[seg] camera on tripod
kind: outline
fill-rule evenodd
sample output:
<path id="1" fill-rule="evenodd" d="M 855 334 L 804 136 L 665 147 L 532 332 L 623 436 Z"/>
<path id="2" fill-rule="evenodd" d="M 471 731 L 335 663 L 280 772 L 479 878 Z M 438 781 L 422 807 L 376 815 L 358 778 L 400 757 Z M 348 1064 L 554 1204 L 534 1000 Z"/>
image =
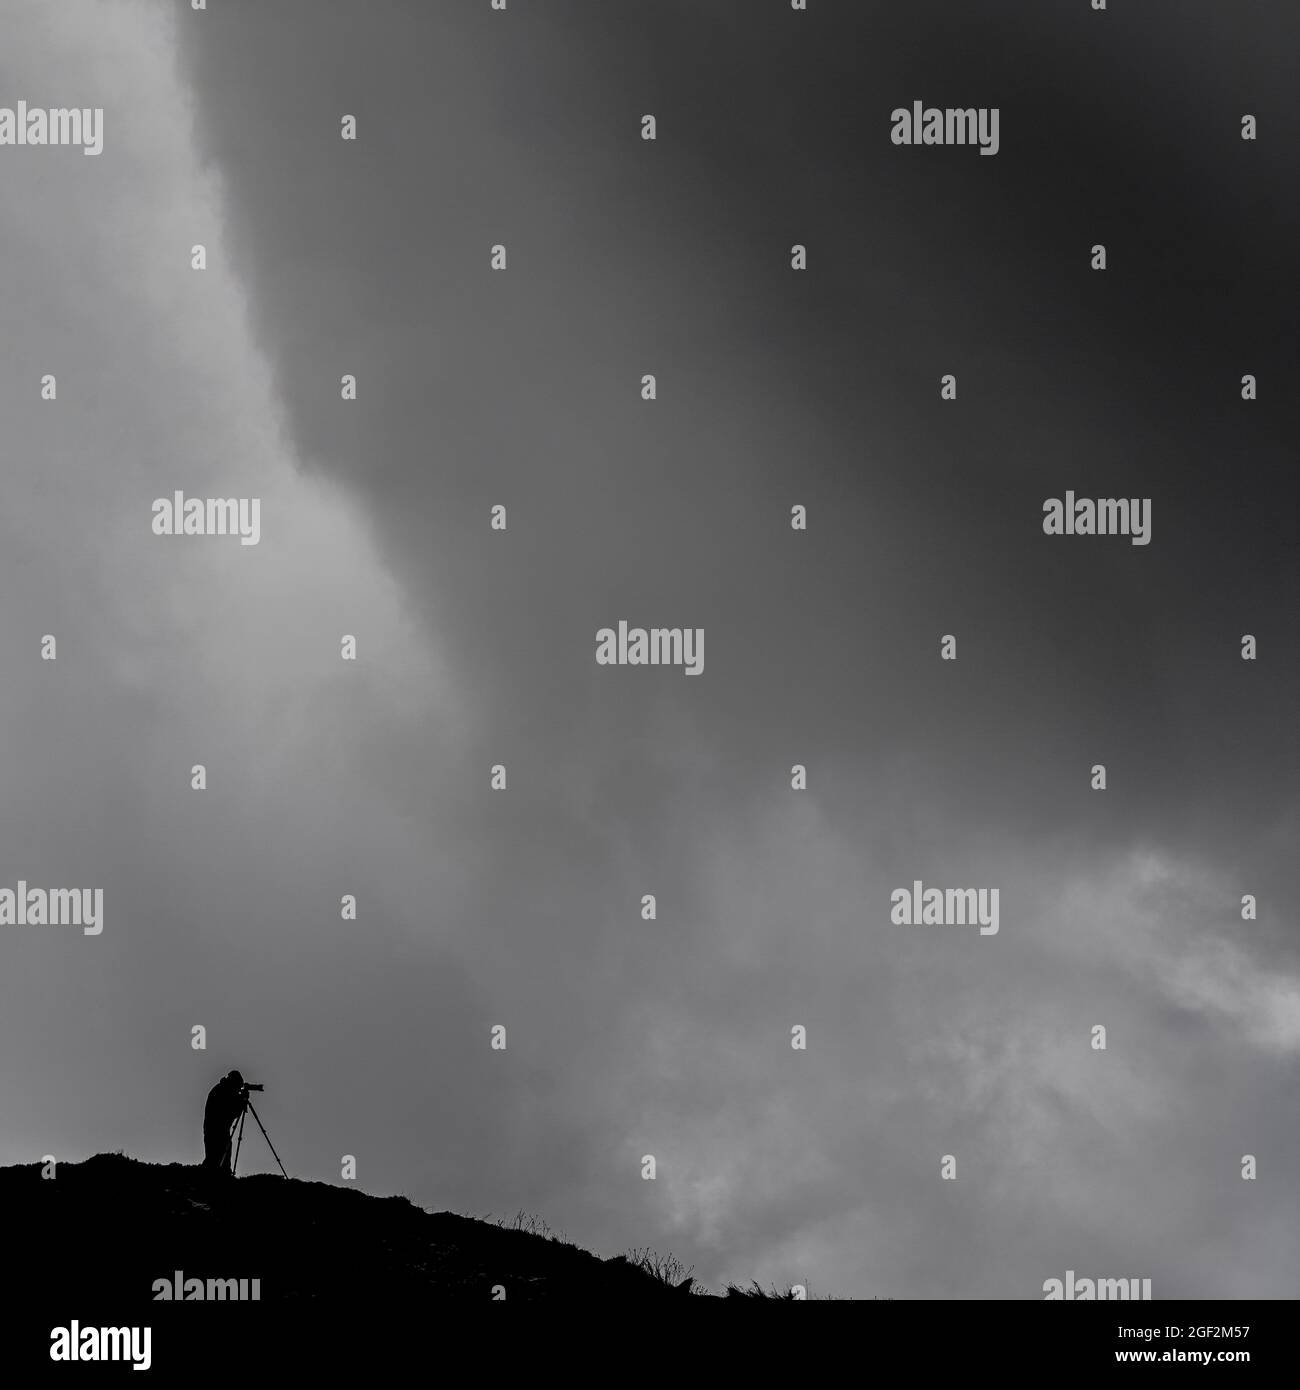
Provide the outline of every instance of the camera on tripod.
<path id="1" fill-rule="evenodd" d="M 251 1113 L 273 1154 L 282 1173 L 287 1179 L 288 1175 L 250 1098 L 250 1093 L 254 1091 L 263 1092 L 265 1085 L 245 1082 L 240 1085 L 239 1094 L 240 1107 L 237 1118 L 233 1121 L 230 1133 L 230 1138 L 233 1145 L 233 1156 L 230 1170 L 233 1175 L 237 1166 L 246 1116 Z"/>
<path id="2" fill-rule="evenodd" d="M 241 1113 L 249 1106 L 251 1093 L 255 1091 L 261 1092 L 265 1089 L 263 1084 L 243 1083 L 239 1088 L 237 1095 L 238 1105 Z"/>

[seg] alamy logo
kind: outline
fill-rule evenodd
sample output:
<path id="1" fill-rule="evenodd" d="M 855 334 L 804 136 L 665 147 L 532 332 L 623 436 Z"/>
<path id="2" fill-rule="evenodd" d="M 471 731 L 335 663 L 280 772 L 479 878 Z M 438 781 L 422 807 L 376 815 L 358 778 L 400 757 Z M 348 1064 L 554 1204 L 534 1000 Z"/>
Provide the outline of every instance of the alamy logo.
<path id="1" fill-rule="evenodd" d="M 242 545 L 256 545 L 260 538 L 260 498 L 186 498 L 179 489 L 171 498 L 157 498 L 152 505 L 152 531 L 157 535 L 240 535 Z"/>
<path id="2" fill-rule="evenodd" d="M 0 889 L 0 925 L 67 925 L 82 926 L 84 935 L 99 935 L 103 929 L 102 911 L 103 889 L 29 889 L 25 880 L 19 880 L 16 891 L 8 888 Z"/>
<path id="3" fill-rule="evenodd" d="M 1147 498 L 1076 498 L 1073 491 L 1067 491 L 1064 498 L 1047 498 L 1043 504 L 1044 519 L 1042 524 L 1044 533 L 1050 535 L 1129 535 L 1133 545 L 1147 545 L 1151 538 L 1151 499 Z"/>
<path id="4" fill-rule="evenodd" d="M 148 1370 L 151 1365 L 151 1328 L 119 1327 L 82 1327 L 75 1319 L 68 1327 L 61 1326 L 51 1329 L 50 1359 L 56 1361 L 133 1361 L 133 1370 Z"/>
<path id="5" fill-rule="evenodd" d="M 999 126 L 1000 108 L 925 108 L 918 99 L 911 108 L 896 108 L 891 113 L 891 140 L 896 145 L 979 145 L 981 156 L 996 155 L 1000 147 Z"/>
<path id="6" fill-rule="evenodd" d="M 620 620 L 617 631 L 610 628 L 599 629 L 596 635 L 597 644 L 596 663 L 600 665 L 684 665 L 686 675 L 697 675 L 702 672 L 704 660 L 704 629 L 630 628 L 625 620 Z"/>
<path id="7" fill-rule="evenodd" d="M 891 895 L 891 920 L 894 924 L 959 925 L 980 923 L 980 935 L 995 935 L 999 929 L 999 889 L 952 889 L 924 888 L 920 880 L 913 882 L 911 891 L 905 888 L 894 889 Z"/>
<path id="8" fill-rule="evenodd" d="M 1089 1278 L 1076 1278 L 1073 1270 L 1068 1270 L 1065 1281 L 1055 1278 L 1048 1279 L 1043 1283 L 1044 1301 L 1151 1301 L 1151 1278 L 1100 1278 L 1095 1281 Z"/>
<path id="9" fill-rule="evenodd" d="M 36 146 L 57 145 L 81 145 L 84 156 L 100 155 L 103 147 L 103 108 L 29 108 L 26 101 L 20 99 L 16 108 L 0 107 L 0 145 Z"/>
<path id="10" fill-rule="evenodd" d="M 260 1278 L 221 1279 L 209 1278 L 205 1280 L 197 1277 L 187 1279 L 178 1269 L 171 1280 L 160 1278 L 154 1281 L 151 1286 L 155 1301 L 260 1301 Z"/>

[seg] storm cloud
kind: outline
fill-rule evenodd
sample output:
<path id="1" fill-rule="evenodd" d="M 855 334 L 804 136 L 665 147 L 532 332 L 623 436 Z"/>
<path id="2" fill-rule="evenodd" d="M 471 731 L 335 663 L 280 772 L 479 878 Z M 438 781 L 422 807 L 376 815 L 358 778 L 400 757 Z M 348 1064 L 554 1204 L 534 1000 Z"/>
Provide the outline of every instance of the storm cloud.
<path id="1" fill-rule="evenodd" d="M 268 1084 L 262 1112 L 291 1173 L 333 1182 L 352 1153 L 360 1186 L 470 1213 L 532 1211 L 602 1255 L 642 1244 L 673 1251 L 707 1283 L 757 1278 L 847 1297 L 1034 1298 L 1066 1271 L 1151 1278 L 1156 1297 L 1294 1296 L 1297 1246 L 1294 1065 L 1300 1048 L 1295 703 L 1295 108 L 1288 86 L 1300 19 L 1275 7 L 895 4 L 524 4 L 213 0 L 208 8 L 123 2 L 14 7 L 0 99 L 104 108 L 104 153 L 3 148 L 6 336 L 0 383 L 11 454 L 0 576 L 6 766 L 0 879 L 102 886 L 103 935 L 4 927 L 0 979 L 0 1159 L 118 1149 L 161 1161 L 196 1157 L 202 1092 L 231 1065 Z M 173 494 L 262 498 L 259 544 L 150 534 L 150 503 Z M 1001 110 L 998 154 L 891 144 L 890 110 L 914 102 Z M 706 631 L 704 672 L 596 665 L 595 633 L 620 622 Z M 1151 498 L 1152 542 L 1043 535 L 1043 501 L 1065 495 Z M 1001 930 L 891 924 L 890 892 L 915 882 L 1000 890 Z"/>

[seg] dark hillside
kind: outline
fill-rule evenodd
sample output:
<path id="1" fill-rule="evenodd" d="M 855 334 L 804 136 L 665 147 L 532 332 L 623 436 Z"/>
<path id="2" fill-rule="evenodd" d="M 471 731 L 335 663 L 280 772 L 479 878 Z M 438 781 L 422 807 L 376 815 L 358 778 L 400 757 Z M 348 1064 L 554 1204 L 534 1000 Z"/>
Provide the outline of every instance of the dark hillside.
<path id="1" fill-rule="evenodd" d="M 445 1296 L 490 1301 L 494 1286 L 504 1286 L 506 1300 L 615 1298 L 621 1300 L 682 1298 L 691 1285 L 678 1289 L 620 1256 L 604 1260 L 559 1239 L 447 1212 L 429 1213 L 400 1197 L 379 1198 L 353 1188 L 259 1174 L 224 1181 L 213 1179 L 197 1166 L 153 1164 L 103 1153 L 81 1163 L 59 1163 L 55 1178 L 42 1178 L 39 1163 L 0 1169 L 0 1202 L 7 1213 L 5 1283 L 63 1294 L 150 1302 L 158 1279 L 245 1280 L 260 1279 L 260 1301 L 346 1298 L 352 1300 Z"/>

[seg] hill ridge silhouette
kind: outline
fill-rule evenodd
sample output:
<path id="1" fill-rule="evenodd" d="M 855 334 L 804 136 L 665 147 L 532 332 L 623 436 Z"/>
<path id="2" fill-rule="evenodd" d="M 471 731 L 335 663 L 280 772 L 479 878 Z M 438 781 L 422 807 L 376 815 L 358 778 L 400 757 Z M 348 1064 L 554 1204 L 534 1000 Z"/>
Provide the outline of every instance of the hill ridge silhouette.
<path id="1" fill-rule="evenodd" d="M 378 1196 L 355 1187 L 264 1173 L 221 1180 L 194 1164 L 156 1163 L 103 1152 L 79 1162 L 59 1161 L 53 1177 L 44 1179 L 40 1162 L 0 1168 L 0 1203 L 8 1218 L 10 1259 L 5 1278 L 67 1292 L 153 1302 L 155 1281 L 165 1279 L 260 1280 L 260 1301 L 448 1296 L 492 1300 L 494 1287 L 504 1287 L 505 1299 L 683 1297 L 694 1282 L 669 1280 L 665 1273 L 682 1274 L 673 1260 L 602 1258 L 557 1236 L 445 1211 L 429 1212 L 400 1195 Z"/>

